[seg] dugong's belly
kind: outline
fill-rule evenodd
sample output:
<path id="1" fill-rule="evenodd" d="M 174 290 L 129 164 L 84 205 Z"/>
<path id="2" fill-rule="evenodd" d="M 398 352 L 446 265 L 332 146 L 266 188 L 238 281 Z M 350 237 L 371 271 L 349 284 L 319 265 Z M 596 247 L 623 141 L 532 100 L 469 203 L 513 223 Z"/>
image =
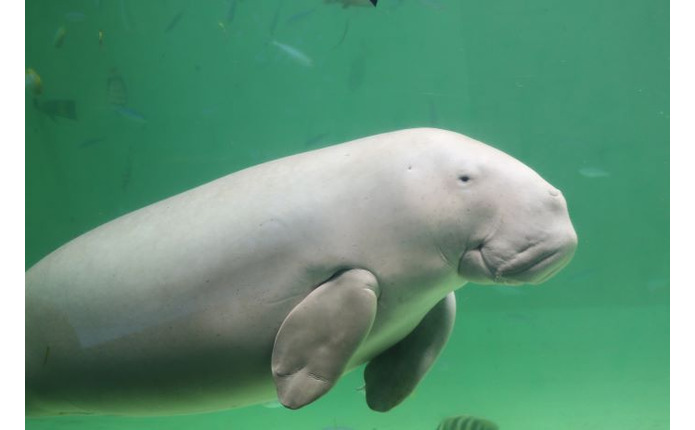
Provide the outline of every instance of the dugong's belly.
<path id="1" fill-rule="evenodd" d="M 254 287 L 227 288 L 226 277 L 202 280 L 196 288 L 160 292 L 150 283 L 133 283 L 133 298 L 97 292 L 90 294 L 85 290 L 106 281 L 96 274 L 94 282 L 83 282 L 66 291 L 53 284 L 56 295 L 42 287 L 26 297 L 26 334 L 27 414 L 85 413 L 139 415 L 154 415 L 201 412 L 233 408 L 274 400 L 275 393 L 270 364 L 276 334 L 285 317 L 308 293 L 301 276 L 289 275 L 295 270 L 289 266 L 263 272 L 263 279 L 254 280 L 251 275 L 243 271 L 236 273 L 254 283 Z M 420 311 L 405 313 L 392 309 L 381 312 L 369 337 L 358 351 L 349 367 L 358 365 L 395 343 L 412 329 L 425 314 Z M 27 274 L 27 288 L 46 286 L 40 282 L 48 268 L 42 266 Z M 63 278 L 53 274 L 53 282 Z M 77 275 L 69 272 L 65 278 Z"/>

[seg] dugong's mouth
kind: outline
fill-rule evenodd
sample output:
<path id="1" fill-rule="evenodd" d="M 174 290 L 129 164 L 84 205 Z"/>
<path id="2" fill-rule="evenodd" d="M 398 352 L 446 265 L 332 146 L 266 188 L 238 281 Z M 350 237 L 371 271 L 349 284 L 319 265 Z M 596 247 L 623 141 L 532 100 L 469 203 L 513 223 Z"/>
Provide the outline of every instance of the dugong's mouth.
<path id="1" fill-rule="evenodd" d="M 548 250 L 528 257 L 521 253 L 518 259 L 514 259 L 508 263 L 500 265 L 495 273 L 494 283 L 508 283 L 504 281 L 515 281 L 519 283 L 531 283 L 535 284 L 544 282 L 558 272 L 565 264 L 558 264 L 561 259 L 561 254 L 556 250 Z"/>
<path id="2" fill-rule="evenodd" d="M 495 257 L 495 253 L 482 246 L 475 249 L 467 250 L 460 259 L 458 271 L 461 276 L 472 282 L 483 284 L 495 284 L 518 285 L 527 283 L 536 284 L 544 282 L 561 270 L 572 258 L 573 252 L 566 252 L 561 248 L 549 248 L 533 247 L 516 254 L 510 259 L 506 261 Z"/>

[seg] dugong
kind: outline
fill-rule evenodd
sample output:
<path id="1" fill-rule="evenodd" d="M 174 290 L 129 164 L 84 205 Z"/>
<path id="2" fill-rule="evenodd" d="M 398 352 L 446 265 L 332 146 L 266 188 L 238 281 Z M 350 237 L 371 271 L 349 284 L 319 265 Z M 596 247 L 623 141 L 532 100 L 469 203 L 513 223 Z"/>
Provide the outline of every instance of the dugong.
<path id="1" fill-rule="evenodd" d="M 365 363 L 366 402 L 375 411 L 387 411 L 404 400 L 428 371 L 449 338 L 455 319 L 455 290 L 468 282 L 516 285 L 543 282 L 564 267 L 573 256 L 578 241 L 562 194 L 526 165 L 499 150 L 454 132 L 424 127 L 381 134 L 276 160 L 248 168 L 124 215 L 74 239 L 42 259 L 25 273 L 25 399 L 27 416 L 83 414 L 148 415 L 186 414 L 235 408 L 277 399 L 292 410 L 307 405 L 326 393 L 345 372 Z"/>

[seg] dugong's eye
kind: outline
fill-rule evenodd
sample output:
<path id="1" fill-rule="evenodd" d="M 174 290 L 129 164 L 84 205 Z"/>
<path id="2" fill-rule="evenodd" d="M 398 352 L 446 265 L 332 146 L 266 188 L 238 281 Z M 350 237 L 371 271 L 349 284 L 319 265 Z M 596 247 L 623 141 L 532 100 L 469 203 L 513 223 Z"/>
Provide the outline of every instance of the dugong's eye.
<path id="1" fill-rule="evenodd" d="M 462 182 L 465 183 L 470 181 L 470 176 L 466 175 L 460 175 L 458 179 Z"/>

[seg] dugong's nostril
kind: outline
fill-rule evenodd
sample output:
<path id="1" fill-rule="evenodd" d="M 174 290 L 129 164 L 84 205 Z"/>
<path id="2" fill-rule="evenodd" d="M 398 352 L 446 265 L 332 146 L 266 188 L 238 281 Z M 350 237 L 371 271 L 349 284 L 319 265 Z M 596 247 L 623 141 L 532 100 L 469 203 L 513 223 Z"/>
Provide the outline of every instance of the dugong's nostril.
<path id="1" fill-rule="evenodd" d="M 548 190 L 549 194 L 553 197 L 556 197 L 561 195 L 561 193 L 558 189 L 552 188 Z"/>

